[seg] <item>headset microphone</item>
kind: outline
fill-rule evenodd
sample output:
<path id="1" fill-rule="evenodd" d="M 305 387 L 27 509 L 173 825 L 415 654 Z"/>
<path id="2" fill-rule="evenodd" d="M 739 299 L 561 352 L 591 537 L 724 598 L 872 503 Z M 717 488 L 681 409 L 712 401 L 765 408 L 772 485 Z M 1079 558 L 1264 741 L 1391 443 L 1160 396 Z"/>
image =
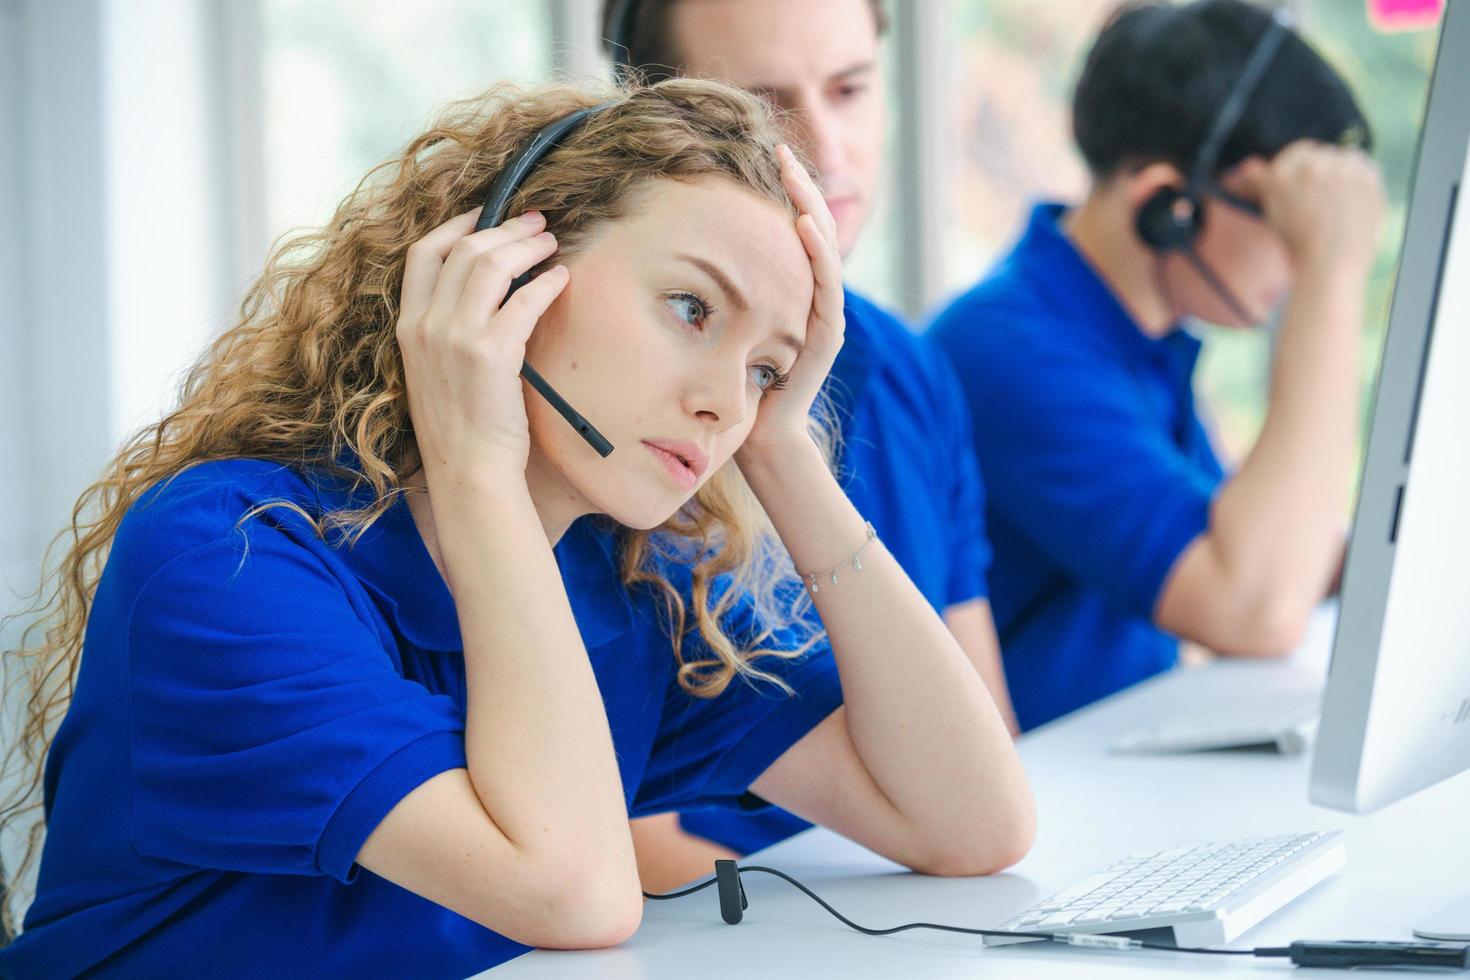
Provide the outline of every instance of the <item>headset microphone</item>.
<path id="1" fill-rule="evenodd" d="M 549 153 L 565 135 L 592 116 L 613 103 L 606 102 L 599 105 L 579 110 L 557 120 L 542 129 L 519 149 L 491 183 L 475 232 L 497 226 L 503 222 L 511 199 L 537 163 Z M 547 381 L 527 362 L 523 362 L 520 374 L 604 458 L 612 453 L 614 447 L 594 426 L 573 409 Z M 530 272 L 513 279 L 506 293 L 506 300 L 530 279 Z"/>
<path id="2" fill-rule="evenodd" d="M 1182 252 L 1185 258 L 1207 284 L 1230 309 L 1233 314 L 1245 324 L 1257 324 L 1264 318 L 1253 315 L 1208 264 L 1192 245 L 1185 248 Z"/>

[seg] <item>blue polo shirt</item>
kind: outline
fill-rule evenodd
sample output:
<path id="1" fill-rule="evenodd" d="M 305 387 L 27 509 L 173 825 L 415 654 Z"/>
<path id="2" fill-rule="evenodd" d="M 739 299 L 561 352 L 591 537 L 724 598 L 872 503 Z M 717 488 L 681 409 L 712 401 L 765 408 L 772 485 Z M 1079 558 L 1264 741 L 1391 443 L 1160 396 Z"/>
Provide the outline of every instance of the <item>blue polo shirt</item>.
<path id="1" fill-rule="evenodd" d="M 987 595 L 987 573 L 992 559 L 984 521 L 984 492 L 973 450 L 969 410 L 952 368 L 927 340 L 910 332 L 898 319 L 854 292 L 845 292 L 845 340 L 826 384 L 843 438 L 837 460 L 840 483 L 858 510 L 871 521 L 886 546 L 937 612 Z M 681 815 L 682 828 L 742 853 L 751 853 L 812 825 L 777 808 L 751 815 L 716 810 Z"/>
<path id="2" fill-rule="evenodd" d="M 349 503 L 343 491 L 272 462 L 240 459 L 198 465 L 145 494 L 122 521 L 90 613 L 77 688 L 47 761 L 43 793 L 49 825 L 36 894 L 20 938 L 0 952 L 0 976 L 36 980 L 79 975 L 146 977 L 465 977 L 525 951 L 511 941 L 355 865 L 354 858 L 371 831 L 402 797 L 436 773 L 464 766 L 465 668 L 454 605 L 401 499 L 353 546 L 319 539 L 298 514 L 280 507 L 240 520 L 263 502 L 292 501 L 314 514 Z M 738 682 L 712 701 L 692 698 L 674 683 L 674 660 L 650 595 L 630 595 L 619 583 L 611 538 L 584 520 L 570 530 L 558 550 L 575 612 L 606 706 L 629 812 L 634 815 L 738 798 L 761 772 L 841 702 L 835 667 L 825 646 L 793 661 L 761 661 L 796 689 L 796 697 Z M 748 606 L 739 606 L 725 624 L 740 639 L 760 629 Z M 780 633 L 770 646 L 796 640 Z"/>
<path id="3" fill-rule="evenodd" d="M 991 601 L 1013 702 L 1022 728 L 1034 727 L 1169 668 L 1177 661 L 1177 640 L 1154 626 L 1150 618 L 1166 577 L 1185 548 L 1208 527 L 1210 503 L 1224 475 L 1195 409 L 1191 378 L 1201 344 L 1181 328 L 1155 340 L 1145 335 L 1059 226 L 1064 206 L 1044 203 L 1034 209 L 1022 238 L 985 279 L 942 310 L 930 332 L 956 368 L 971 405 L 975 443 L 988 491 L 987 520 L 995 556 Z"/>

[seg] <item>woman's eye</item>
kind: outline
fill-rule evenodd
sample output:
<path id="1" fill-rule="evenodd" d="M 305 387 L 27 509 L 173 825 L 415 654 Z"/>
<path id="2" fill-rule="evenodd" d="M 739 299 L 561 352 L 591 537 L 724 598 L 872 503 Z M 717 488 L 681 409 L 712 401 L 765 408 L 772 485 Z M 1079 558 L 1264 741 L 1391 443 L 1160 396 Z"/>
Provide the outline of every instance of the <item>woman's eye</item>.
<path id="1" fill-rule="evenodd" d="M 690 326 L 701 326 L 708 317 L 710 313 L 708 306 L 703 300 L 693 294 L 683 293 L 676 293 L 665 297 L 665 302 L 674 312 L 676 316 Z"/>
<path id="2" fill-rule="evenodd" d="M 789 379 L 789 375 L 780 373 L 773 367 L 766 365 L 755 365 L 750 369 L 752 379 L 758 389 L 763 392 L 771 390 L 777 390 L 784 387 Z"/>

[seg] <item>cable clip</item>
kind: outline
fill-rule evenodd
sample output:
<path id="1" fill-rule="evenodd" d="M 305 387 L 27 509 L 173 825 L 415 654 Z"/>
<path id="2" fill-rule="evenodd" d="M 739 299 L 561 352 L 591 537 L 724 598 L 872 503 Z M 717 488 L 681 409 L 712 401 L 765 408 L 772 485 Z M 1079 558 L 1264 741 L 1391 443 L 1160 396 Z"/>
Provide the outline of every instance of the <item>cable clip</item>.
<path id="1" fill-rule="evenodd" d="M 727 924 L 734 925 L 742 921 L 744 910 L 748 908 L 748 902 L 735 860 L 718 858 L 715 862 L 716 881 L 722 917 Z"/>

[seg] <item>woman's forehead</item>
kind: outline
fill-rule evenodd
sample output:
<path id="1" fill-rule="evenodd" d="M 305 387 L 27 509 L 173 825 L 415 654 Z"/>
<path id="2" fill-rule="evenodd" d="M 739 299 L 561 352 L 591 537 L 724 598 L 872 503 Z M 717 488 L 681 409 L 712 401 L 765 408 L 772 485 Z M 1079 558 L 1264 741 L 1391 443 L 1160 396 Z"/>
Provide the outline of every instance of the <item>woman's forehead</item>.
<path id="1" fill-rule="evenodd" d="M 703 269 L 719 285 L 733 287 L 736 301 L 752 309 L 794 306 L 804 310 L 810 303 L 812 285 L 810 264 L 789 213 L 781 206 L 729 180 L 686 181 L 654 180 L 629 211 L 604 238 L 605 244 L 624 253 L 632 262 L 676 263 Z"/>

